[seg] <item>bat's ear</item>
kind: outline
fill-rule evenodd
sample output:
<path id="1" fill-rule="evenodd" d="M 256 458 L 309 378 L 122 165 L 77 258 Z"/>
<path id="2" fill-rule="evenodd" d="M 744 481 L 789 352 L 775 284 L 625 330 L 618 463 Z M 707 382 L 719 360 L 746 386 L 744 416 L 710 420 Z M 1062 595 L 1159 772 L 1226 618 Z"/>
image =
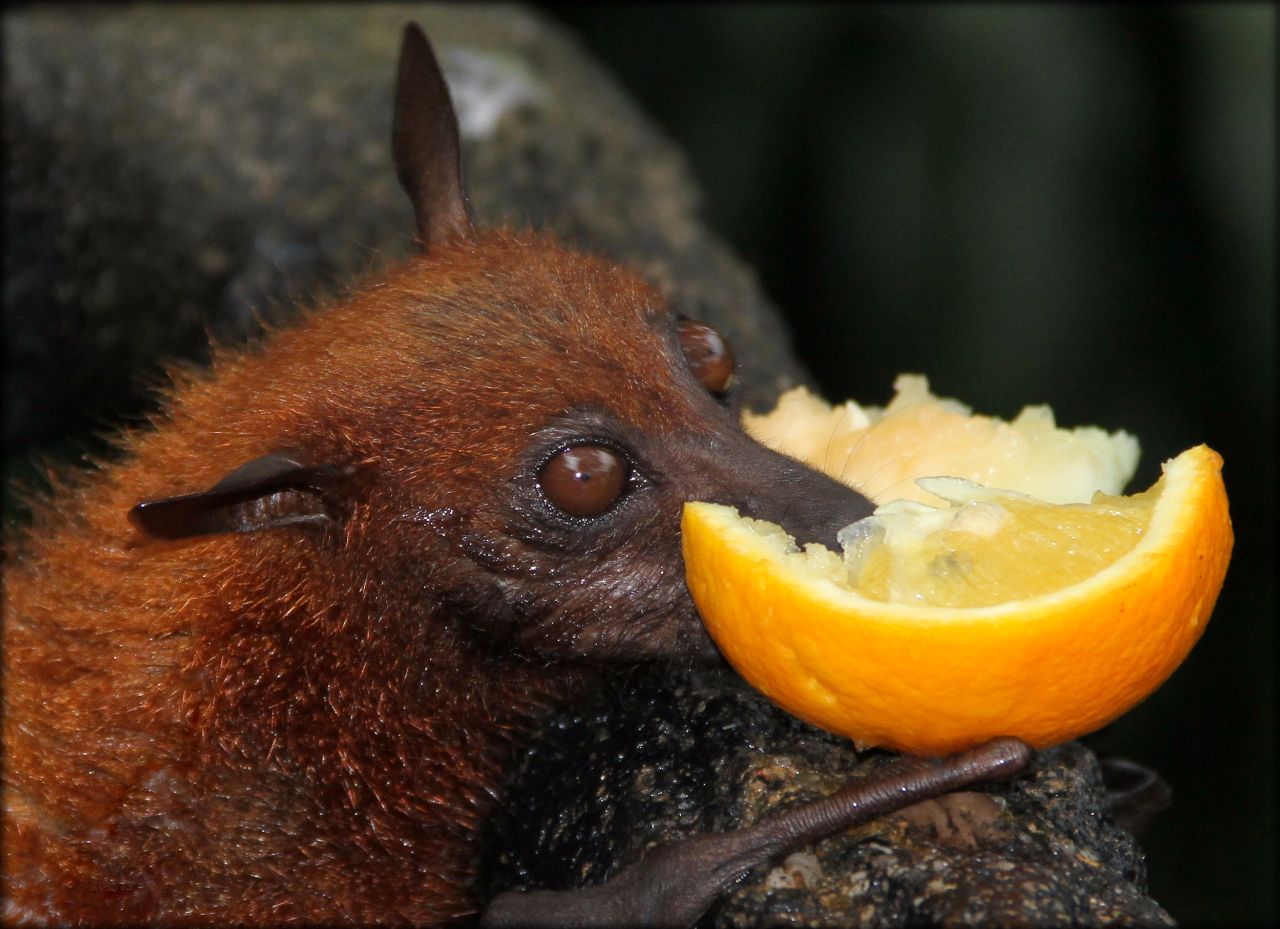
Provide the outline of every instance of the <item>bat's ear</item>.
<path id="1" fill-rule="evenodd" d="M 471 238 L 474 233 L 463 179 L 458 124 L 448 89 L 428 39 L 416 22 L 405 27 L 398 68 L 392 138 L 393 152 L 398 176 L 414 207 L 419 241 L 424 252 L 437 244 Z"/>
<path id="2" fill-rule="evenodd" d="M 255 459 L 235 469 L 206 491 L 142 501 L 129 510 L 128 519 L 151 538 L 172 540 L 196 536 L 246 532 L 296 525 L 322 525 L 340 520 L 347 513 L 352 478 L 358 470 L 358 465 L 303 465 L 291 452 L 277 452 Z"/>

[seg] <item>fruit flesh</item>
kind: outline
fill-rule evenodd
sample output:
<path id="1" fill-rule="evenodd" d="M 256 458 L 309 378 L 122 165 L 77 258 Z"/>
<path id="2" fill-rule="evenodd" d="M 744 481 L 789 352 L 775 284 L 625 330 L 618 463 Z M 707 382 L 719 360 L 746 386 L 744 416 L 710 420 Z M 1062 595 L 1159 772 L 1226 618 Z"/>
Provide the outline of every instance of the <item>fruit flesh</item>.
<path id="1" fill-rule="evenodd" d="M 769 414 L 744 413 L 744 426 L 761 441 L 856 487 L 880 504 L 875 514 L 840 533 L 847 575 L 842 579 L 825 556 L 814 552 L 810 560 L 839 584 L 881 602 L 958 607 L 989 606 L 1049 593 L 1090 577 L 1136 546 L 1150 515 L 1158 489 L 1126 498 L 1119 495 L 1136 467 L 1139 443 L 1125 431 L 1109 433 L 1096 427 L 1059 428 L 1048 406 L 1028 406 L 1011 422 L 977 414 L 957 400 L 935 396 L 923 375 L 901 375 L 895 379 L 895 395 L 884 409 L 850 402 L 834 406 L 800 387 L 786 393 Z"/>
<path id="2" fill-rule="evenodd" d="M 1127 497 L 1098 493 L 1091 504 L 1053 504 L 1031 498 L 989 492 L 944 508 L 890 503 L 842 534 L 849 585 L 864 597 L 884 602 L 960 608 L 989 606 L 1051 593 L 1091 577 L 1131 551 L 1141 539 L 1162 486 L 1158 484 L 1147 492 Z"/>
<path id="3" fill-rule="evenodd" d="M 894 381 L 895 395 L 885 407 L 863 406 L 851 401 L 833 406 L 800 386 L 783 394 L 774 410 L 763 414 L 743 413 L 743 427 L 758 441 L 850 484 L 879 504 L 902 498 L 938 505 L 943 501 L 915 479 L 942 474 L 959 477 L 988 486 L 1021 492 L 1056 503 L 1089 502 L 1096 490 L 1118 495 L 1134 474 L 1139 455 L 1138 441 L 1125 431 L 1109 432 L 1096 427 L 1060 428 L 1048 406 L 1027 406 L 1010 422 L 977 414 L 958 400 L 934 396 L 924 376 L 902 374 Z"/>

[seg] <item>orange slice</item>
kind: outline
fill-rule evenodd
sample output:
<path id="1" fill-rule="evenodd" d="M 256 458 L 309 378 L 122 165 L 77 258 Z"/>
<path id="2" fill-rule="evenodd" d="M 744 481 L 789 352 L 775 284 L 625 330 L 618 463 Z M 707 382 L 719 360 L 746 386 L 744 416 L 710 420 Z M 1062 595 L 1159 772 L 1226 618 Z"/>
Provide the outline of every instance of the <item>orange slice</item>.
<path id="1" fill-rule="evenodd" d="M 1219 454 L 1200 445 L 1163 464 L 1163 475 L 1149 491 L 1128 498 L 1097 494 L 1091 503 L 1058 504 L 958 481 L 923 482 L 945 504 L 938 508 L 904 501 L 880 507 L 875 515 L 842 533 L 846 558 L 813 544 L 801 552 L 779 526 L 739 516 L 734 509 L 709 503 L 686 503 L 682 530 L 688 585 L 705 624 L 726 657 L 748 682 L 794 715 L 856 741 L 919 754 L 951 753 L 1000 735 L 1015 735 L 1040 748 L 1101 728 L 1153 692 L 1178 666 L 1201 635 L 1223 581 L 1233 541 Z"/>

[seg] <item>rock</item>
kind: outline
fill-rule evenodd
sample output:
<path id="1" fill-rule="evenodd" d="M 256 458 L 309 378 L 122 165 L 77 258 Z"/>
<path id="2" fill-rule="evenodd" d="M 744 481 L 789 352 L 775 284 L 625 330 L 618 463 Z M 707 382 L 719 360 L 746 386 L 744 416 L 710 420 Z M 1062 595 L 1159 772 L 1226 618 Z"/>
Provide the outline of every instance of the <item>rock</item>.
<path id="1" fill-rule="evenodd" d="M 759 405 L 803 377 L 776 313 L 749 270 L 699 221 L 697 192 L 682 156 L 561 29 L 521 7 L 480 5 L 335 5 L 220 8 L 197 4 L 90 8 L 32 7 L 5 14 L 4 138 L 11 165 L 6 175 L 5 439 L 12 449 L 138 414 L 151 406 L 142 383 L 156 380 L 162 360 L 206 358 L 206 330 L 221 340 L 240 341 L 257 332 L 257 318 L 285 319 L 296 302 L 312 303 L 411 248 L 411 211 L 391 168 L 389 141 L 394 66 L 404 23 L 417 18 L 433 39 L 457 99 L 470 193 L 478 222 L 549 227 L 568 241 L 639 267 L 669 294 L 677 310 L 724 329 L 739 349 L 747 402 Z"/>
<path id="2" fill-rule="evenodd" d="M 728 672 L 669 673 L 657 668 L 574 708 L 556 712 L 514 771 L 508 819 L 493 824 L 485 896 L 520 889 L 561 889 L 601 883 L 652 847 L 696 833 L 730 830 L 756 822 L 771 810 L 829 794 L 852 779 L 871 773 L 893 756 L 877 751 L 858 753 L 844 740 L 801 723 L 773 706 Z M 720 929 L 790 925 L 846 927 L 1031 925 L 1048 926 L 1174 925 L 1172 919 L 1146 895 L 1144 860 L 1133 838 L 1102 814 L 1102 774 L 1093 755 L 1076 742 L 1038 753 L 1031 769 L 1014 781 L 925 802 L 824 841 L 785 860 L 752 870 L 698 925 Z"/>

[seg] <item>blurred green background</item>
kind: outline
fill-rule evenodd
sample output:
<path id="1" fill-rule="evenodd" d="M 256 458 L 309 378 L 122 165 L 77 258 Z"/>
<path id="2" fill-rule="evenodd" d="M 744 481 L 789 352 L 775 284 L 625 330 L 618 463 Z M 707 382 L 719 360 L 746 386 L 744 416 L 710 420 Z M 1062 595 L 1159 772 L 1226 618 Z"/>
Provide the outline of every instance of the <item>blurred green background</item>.
<path id="1" fill-rule="evenodd" d="M 571 27 L 685 150 L 705 191 L 707 218 L 758 271 L 766 289 L 788 316 L 798 352 L 830 398 L 884 403 L 898 371 L 924 371 L 938 393 L 959 397 L 983 412 L 1012 416 L 1026 403 L 1050 402 L 1063 425 L 1095 424 L 1134 431 L 1144 448 L 1135 488 L 1151 484 L 1162 460 L 1203 441 L 1223 453 L 1237 536 L 1236 554 L 1213 620 L 1197 649 L 1164 689 L 1100 736 L 1096 747 L 1151 764 L 1173 784 L 1176 803 L 1145 836 L 1152 894 L 1185 926 L 1276 923 L 1274 645 L 1276 7 L 1222 3 L 1202 6 L 1102 5 L 669 6 L 543 7 Z"/>

